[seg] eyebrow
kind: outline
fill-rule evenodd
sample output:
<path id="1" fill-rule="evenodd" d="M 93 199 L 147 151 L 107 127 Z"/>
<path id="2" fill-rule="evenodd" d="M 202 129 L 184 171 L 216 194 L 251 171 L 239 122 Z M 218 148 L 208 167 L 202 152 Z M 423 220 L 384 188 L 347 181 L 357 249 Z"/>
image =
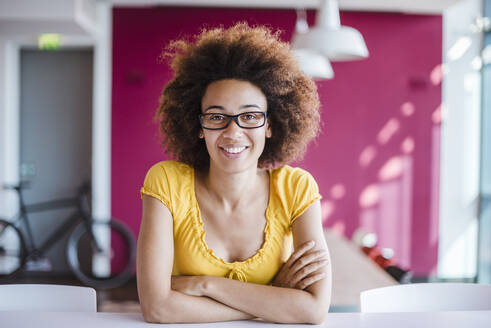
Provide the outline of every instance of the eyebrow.
<path id="1" fill-rule="evenodd" d="M 260 109 L 262 108 L 258 105 L 254 104 L 247 104 L 239 107 L 239 109 L 250 108 L 255 108 Z M 208 107 L 204 110 L 205 112 L 211 109 L 215 109 L 224 110 L 226 109 L 222 106 L 214 105 Z"/>

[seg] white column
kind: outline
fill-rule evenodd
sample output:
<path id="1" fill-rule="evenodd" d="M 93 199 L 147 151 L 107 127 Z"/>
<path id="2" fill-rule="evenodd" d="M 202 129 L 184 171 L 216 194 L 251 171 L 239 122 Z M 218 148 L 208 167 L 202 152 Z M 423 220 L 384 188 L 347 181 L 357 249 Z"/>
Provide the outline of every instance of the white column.
<path id="1" fill-rule="evenodd" d="M 19 135 L 19 89 L 20 88 L 19 47 L 15 42 L 4 39 L 0 39 L 0 185 L 17 183 L 19 179 L 20 144 Z M 18 210 L 17 195 L 13 192 L 0 188 L 0 217 L 12 217 Z"/>
<path id="2" fill-rule="evenodd" d="M 20 145 L 19 134 L 19 76 L 20 72 L 19 65 L 19 48 L 13 41 L 9 41 L 5 39 L 0 39 L 0 217 L 10 219 L 18 212 L 18 198 L 16 193 L 10 190 L 3 190 L 2 184 L 13 184 L 18 182 L 19 178 Z M 18 266 L 18 259 L 14 258 L 2 258 L 0 262 L 0 268 L 3 272 L 7 272 Z M 15 235 L 8 234 L 3 236 L 3 242 L 10 245 L 9 247 L 18 246 L 18 240 Z"/>
<path id="3" fill-rule="evenodd" d="M 442 87 L 442 105 L 440 195 L 439 236 L 438 277 L 448 279 L 476 277 L 478 225 L 478 209 L 480 153 L 481 72 L 473 67 L 480 56 L 482 35 L 472 31 L 471 26 L 475 18 L 482 15 L 481 0 L 470 0 L 460 2 L 445 10 L 443 16 L 443 45 L 444 77 Z"/>
<path id="4" fill-rule="evenodd" d="M 111 109 L 112 43 L 112 5 L 105 2 L 97 2 L 96 6 L 97 16 L 97 27 L 95 36 L 94 61 L 93 117 L 92 154 L 92 197 L 93 215 L 95 219 L 100 220 L 110 219 L 111 213 Z M 110 261 L 108 257 L 104 256 L 94 257 L 94 269 L 97 274 L 104 275 L 110 272 Z M 109 231 L 95 231 L 104 241 L 104 247 L 110 247 L 110 236 Z"/>

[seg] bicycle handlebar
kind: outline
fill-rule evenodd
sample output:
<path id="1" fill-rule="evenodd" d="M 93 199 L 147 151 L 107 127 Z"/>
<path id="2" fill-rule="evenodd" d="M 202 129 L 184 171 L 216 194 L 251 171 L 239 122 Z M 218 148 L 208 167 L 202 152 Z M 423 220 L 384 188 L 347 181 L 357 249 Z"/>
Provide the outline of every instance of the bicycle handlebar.
<path id="1" fill-rule="evenodd" d="M 31 183 L 30 181 L 22 181 L 18 184 L 5 184 L 1 187 L 3 187 L 3 189 L 8 189 L 20 191 L 20 190 L 25 189 L 30 187 Z"/>
<path id="2" fill-rule="evenodd" d="M 87 201 L 84 200 L 87 195 L 90 194 L 91 189 L 91 185 L 90 181 L 84 181 L 81 186 L 77 188 L 77 193 L 76 198 L 72 199 L 76 202 L 75 203 L 83 204 Z M 5 189 L 15 190 L 19 195 L 19 199 L 22 208 L 24 206 L 22 194 L 23 189 L 29 188 L 32 182 L 28 181 L 22 181 L 18 184 L 6 184 L 2 186 L 4 190 Z M 50 204 L 54 204 L 57 200 L 49 202 L 45 202 L 32 205 L 29 205 L 30 207 L 39 205 L 43 205 Z M 66 199 L 62 199 L 64 205 L 66 203 Z M 88 200 L 88 201 L 90 205 L 90 200 Z M 59 206 L 61 205 L 57 205 L 57 207 Z"/>

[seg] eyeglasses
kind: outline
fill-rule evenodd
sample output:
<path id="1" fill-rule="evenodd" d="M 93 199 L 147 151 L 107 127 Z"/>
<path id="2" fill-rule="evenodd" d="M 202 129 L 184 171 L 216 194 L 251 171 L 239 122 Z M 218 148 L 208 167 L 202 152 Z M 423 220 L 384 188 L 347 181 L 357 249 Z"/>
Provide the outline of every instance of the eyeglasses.
<path id="1" fill-rule="evenodd" d="M 252 129 L 257 128 L 264 126 L 266 120 L 267 112 L 253 111 L 255 112 L 246 112 L 235 115 L 230 115 L 218 113 L 200 114 L 199 117 L 202 128 L 210 130 L 219 130 L 227 128 L 232 120 L 233 119 L 238 126 L 242 128 L 248 129 Z"/>

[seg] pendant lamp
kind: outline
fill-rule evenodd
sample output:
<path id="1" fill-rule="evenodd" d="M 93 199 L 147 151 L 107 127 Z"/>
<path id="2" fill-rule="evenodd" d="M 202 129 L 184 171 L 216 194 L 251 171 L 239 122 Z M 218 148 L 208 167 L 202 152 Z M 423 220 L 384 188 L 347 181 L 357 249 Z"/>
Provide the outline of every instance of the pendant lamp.
<path id="1" fill-rule="evenodd" d="M 310 49 L 305 48 L 301 49 L 293 49 L 294 54 L 298 61 L 303 72 L 315 79 L 331 79 L 335 76 L 330 63 L 326 57 L 317 51 Z M 309 29 L 306 18 L 306 14 L 305 10 L 297 10 L 297 19 L 295 29 L 295 35 L 308 33 Z"/>
<path id="2" fill-rule="evenodd" d="M 304 50 L 310 50 L 318 52 L 326 56 L 331 61 L 346 61 L 363 59 L 368 57 L 368 51 L 363 38 L 360 32 L 353 28 L 340 25 L 339 6 L 337 0 L 322 0 L 322 4 L 320 9 L 317 14 L 315 27 L 310 28 L 306 33 L 299 33 L 296 31 L 292 40 L 293 49 Z"/>

